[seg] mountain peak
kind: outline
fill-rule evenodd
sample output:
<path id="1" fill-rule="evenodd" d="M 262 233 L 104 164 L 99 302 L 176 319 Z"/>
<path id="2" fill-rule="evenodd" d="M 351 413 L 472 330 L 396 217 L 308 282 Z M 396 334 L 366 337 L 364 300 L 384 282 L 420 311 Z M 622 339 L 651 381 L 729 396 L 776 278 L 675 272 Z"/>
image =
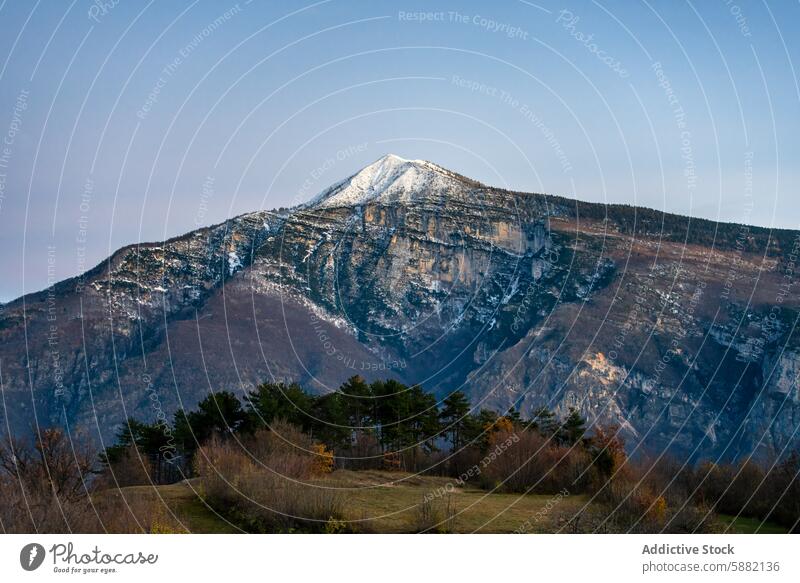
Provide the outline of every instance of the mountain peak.
<path id="1" fill-rule="evenodd" d="M 452 191 L 458 186 L 462 186 L 462 181 L 458 176 L 435 164 L 422 160 L 409 160 L 393 154 L 386 154 L 348 178 L 330 187 L 311 200 L 306 206 L 317 208 L 350 207 L 378 201 L 385 203 L 407 203 L 417 199 L 423 194 L 427 196 Z"/>
<path id="2" fill-rule="evenodd" d="M 376 161 L 375 163 L 383 163 L 400 164 L 410 162 L 422 162 L 419 160 L 409 160 L 395 154 L 391 153 L 387 153 Z"/>

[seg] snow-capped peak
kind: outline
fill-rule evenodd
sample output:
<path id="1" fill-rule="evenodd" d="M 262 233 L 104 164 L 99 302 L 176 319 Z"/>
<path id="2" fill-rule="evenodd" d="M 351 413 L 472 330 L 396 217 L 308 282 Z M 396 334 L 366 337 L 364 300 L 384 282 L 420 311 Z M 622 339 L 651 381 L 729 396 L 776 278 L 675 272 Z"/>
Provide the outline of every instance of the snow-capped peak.
<path id="1" fill-rule="evenodd" d="M 325 190 L 309 202 L 306 206 L 318 208 L 357 206 L 376 201 L 387 203 L 410 202 L 421 194 L 434 195 L 452 191 L 461 181 L 456 175 L 437 165 L 423 160 L 408 160 L 393 154 L 387 154 L 355 174 Z"/>

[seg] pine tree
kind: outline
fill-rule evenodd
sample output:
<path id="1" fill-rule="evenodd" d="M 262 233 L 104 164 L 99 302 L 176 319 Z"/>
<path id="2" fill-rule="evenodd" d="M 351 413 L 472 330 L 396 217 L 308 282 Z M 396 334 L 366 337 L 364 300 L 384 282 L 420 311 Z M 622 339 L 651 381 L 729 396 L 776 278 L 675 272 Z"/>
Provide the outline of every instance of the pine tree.
<path id="1" fill-rule="evenodd" d="M 442 424 L 449 437 L 453 450 L 456 451 L 465 443 L 471 421 L 469 414 L 471 407 L 466 395 L 461 391 L 455 391 L 448 396 L 443 402 L 443 407 L 439 417 Z"/>
<path id="2" fill-rule="evenodd" d="M 251 418 L 243 408 L 238 398 L 232 393 L 228 391 L 221 391 L 210 395 L 198 403 L 197 409 L 187 413 L 183 409 L 176 413 L 174 419 L 174 432 L 176 440 L 185 452 L 192 452 L 199 445 L 215 434 L 228 434 L 247 429 Z"/>
<path id="3" fill-rule="evenodd" d="M 339 389 L 346 414 L 351 427 L 357 431 L 370 425 L 374 404 L 373 393 L 371 387 L 361 377 L 356 375 L 347 380 Z"/>
<path id="4" fill-rule="evenodd" d="M 503 417 L 507 418 L 511 422 L 514 427 L 518 427 L 523 424 L 521 415 L 518 409 L 514 407 L 510 408 Z"/>
<path id="5" fill-rule="evenodd" d="M 314 400 L 312 408 L 312 430 L 313 436 L 326 443 L 332 444 L 335 448 L 348 446 L 352 436 L 341 393 L 337 391 L 319 397 Z"/>
<path id="6" fill-rule="evenodd" d="M 558 435 L 559 442 L 566 445 L 575 445 L 583 439 L 586 431 L 586 421 L 575 407 L 570 407 L 570 413 L 561 425 Z"/>
<path id="7" fill-rule="evenodd" d="M 548 437 L 554 435 L 558 429 L 558 425 L 555 414 L 545 407 L 539 407 L 534 413 L 531 422 L 531 427 L 538 430 L 541 435 Z"/>
<path id="8" fill-rule="evenodd" d="M 310 413 L 313 408 L 315 398 L 306 393 L 301 386 L 295 383 L 287 385 L 283 383 L 265 383 L 258 386 L 255 390 L 248 393 L 246 399 L 251 424 L 255 427 L 267 426 L 277 419 L 286 421 L 307 431 L 311 429 L 313 420 Z"/>
<path id="9" fill-rule="evenodd" d="M 420 444 L 427 451 L 436 451 L 435 438 L 441 433 L 441 426 L 439 420 L 439 412 L 436 398 L 431 394 L 427 392 L 419 385 L 414 385 L 409 392 L 411 403 L 411 423 L 413 428 L 412 443 Z"/>
<path id="10" fill-rule="evenodd" d="M 409 395 L 409 388 L 405 385 L 396 381 L 375 381 L 370 386 L 373 395 L 372 414 L 379 440 L 384 451 L 396 451 L 404 447 L 409 441 L 408 419 L 411 415 L 411 405 Z"/>
<path id="11" fill-rule="evenodd" d="M 145 423 L 129 418 L 116 434 L 116 442 L 105 449 L 100 458 L 104 465 L 116 463 L 121 459 L 130 446 L 135 446 L 136 450 L 142 455 L 154 456 L 161 455 L 163 451 L 171 446 L 171 429 L 167 424 L 153 423 Z"/>

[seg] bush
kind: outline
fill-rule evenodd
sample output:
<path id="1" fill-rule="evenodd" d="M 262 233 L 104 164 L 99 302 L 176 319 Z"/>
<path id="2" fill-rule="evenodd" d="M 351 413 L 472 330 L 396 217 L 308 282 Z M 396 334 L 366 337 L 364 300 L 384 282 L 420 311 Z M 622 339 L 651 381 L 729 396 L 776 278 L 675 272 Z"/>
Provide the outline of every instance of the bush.
<path id="1" fill-rule="evenodd" d="M 108 490 L 96 492 L 97 487 L 107 485 L 101 480 L 95 480 L 93 465 L 96 458 L 88 449 L 73 449 L 73 444 L 60 430 L 50 429 L 41 432 L 32 446 L 12 440 L 0 448 L 0 498 L 3 502 L 0 506 L 0 527 L 6 533 L 94 533 L 98 532 L 127 533 L 153 532 L 155 528 L 177 532 L 185 531 L 175 519 L 168 515 L 159 501 L 138 496 L 124 498 L 119 491 Z M 138 461 L 127 465 L 142 467 Z"/>
<path id="2" fill-rule="evenodd" d="M 49 429 L 41 431 L 32 446 L 13 440 L 0 447 L 0 523 L 5 532 L 37 532 L 58 533 L 87 530 L 96 527 L 95 515 L 88 502 L 87 494 L 92 476 L 93 455 L 86 450 L 74 450 L 70 442 L 60 430 Z"/>
<path id="3" fill-rule="evenodd" d="M 678 490 L 668 487 L 669 482 L 676 474 L 669 474 L 658 470 L 659 464 L 651 466 L 645 463 L 636 464 L 628 461 L 618 467 L 614 475 L 601 483 L 595 482 L 595 501 L 602 505 L 605 512 L 604 527 L 607 532 L 655 533 L 660 532 L 670 533 L 715 532 L 720 528 L 713 520 L 713 514 L 708 512 L 708 507 L 689 498 L 688 494 L 681 495 Z"/>
<path id="4" fill-rule="evenodd" d="M 98 523 L 89 530 L 81 532 L 138 533 L 165 534 L 188 533 L 187 529 L 173 514 L 160 498 L 157 491 L 153 489 L 148 492 L 138 491 L 134 494 L 126 495 L 124 491 L 114 490 L 105 490 L 91 495 L 92 510 L 96 511 Z"/>
<path id="5" fill-rule="evenodd" d="M 759 520 L 772 520 L 783 526 L 797 531 L 800 520 L 800 455 L 794 453 L 781 462 L 773 464 L 766 470 L 749 460 L 744 460 L 737 465 L 708 463 L 700 466 L 694 476 L 693 490 L 698 501 L 720 513 L 755 518 Z"/>
<path id="6" fill-rule="evenodd" d="M 197 471 L 201 478 L 201 489 L 212 507 L 245 530 L 256 532 L 323 532 L 343 517 L 342 498 L 333 490 L 315 485 L 311 479 L 329 469 L 330 452 L 316 444 L 298 429 L 285 423 L 275 422 L 272 431 L 261 430 L 243 443 L 215 438 L 199 449 L 197 457 Z"/>
<path id="7" fill-rule="evenodd" d="M 498 487 L 507 492 L 552 494 L 566 490 L 574 493 L 583 488 L 581 476 L 589 464 L 589 458 L 581 447 L 558 446 L 534 430 L 510 431 L 503 429 L 492 434 L 489 439 L 489 452 L 497 451 L 498 446 L 503 450 L 494 457 L 491 457 L 483 470 L 484 484 L 488 487 Z"/>
<path id="8" fill-rule="evenodd" d="M 424 496 L 419 504 L 414 509 L 412 520 L 412 533 L 434 533 L 443 534 L 455 532 L 457 511 L 451 495 L 439 496 L 429 493 Z"/>
<path id="9" fill-rule="evenodd" d="M 372 432 L 366 431 L 358 431 L 353 440 L 348 446 L 339 448 L 336 456 L 336 466 L 342 469 L 359 470 L 365 470 L 382 469 L 384 466 L 384 454 L 383 449 L 378 439 Z"/>
<path id="10" fill-rule="evenodd" d="M 773 520 L 790 529 L 794 533 L 800 532 L 800 454 L 794 453 L 784 461 L 774 466 L 767 475 L 767 482 L 763 488 L 765 498 L 770 502 L 769 507 L 763 518 Z"/>
<path id="11" fill-rule="evenodd" d="M 107 487 L 121 487 L 153 484 L 153 469 L 149 457 L 132 444 L 119 451 L 113 461 L 109 460 L 105 469 L 101 474 L 100 485 Z"/>

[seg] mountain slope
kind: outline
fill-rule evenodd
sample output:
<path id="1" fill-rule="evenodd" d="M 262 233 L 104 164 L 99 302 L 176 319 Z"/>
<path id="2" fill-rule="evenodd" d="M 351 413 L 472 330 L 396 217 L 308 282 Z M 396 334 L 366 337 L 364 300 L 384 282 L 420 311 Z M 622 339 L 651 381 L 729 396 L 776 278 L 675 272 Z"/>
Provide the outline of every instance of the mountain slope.
<path id="1" fill-rule="evenodd" d="M 11 431 L 24 431 L 30 423 L 50 424 L 65 421 L 106 438 L 127 414 L 147 418 L 193 404 L 211 389 L 243 390 L 264 379 L 297 379 L 316 392 L 331 390 L 351 374 L 419 382 L 442 397 L 461 387 L 477 406 L 504 409 L 514 405 L 527 413 L 543 405 L 562 412 L 575 405 L 592 421 L 622 425 L 629 447 L 688 456 L 767 456 L 798 445 L 800 344 L 795 329 L 799 302 L 792 286 L 799 234 L 697 220 L 630 207 L 589 204 L 551 196 L 511 192 L 486 186 L 428 162 L 388 155 L 287 213 L 256 212 L 161 243 L 125 247 L 88 274 L 7 304 L 0 317 L 0 359 L 5 409 Z"/>

